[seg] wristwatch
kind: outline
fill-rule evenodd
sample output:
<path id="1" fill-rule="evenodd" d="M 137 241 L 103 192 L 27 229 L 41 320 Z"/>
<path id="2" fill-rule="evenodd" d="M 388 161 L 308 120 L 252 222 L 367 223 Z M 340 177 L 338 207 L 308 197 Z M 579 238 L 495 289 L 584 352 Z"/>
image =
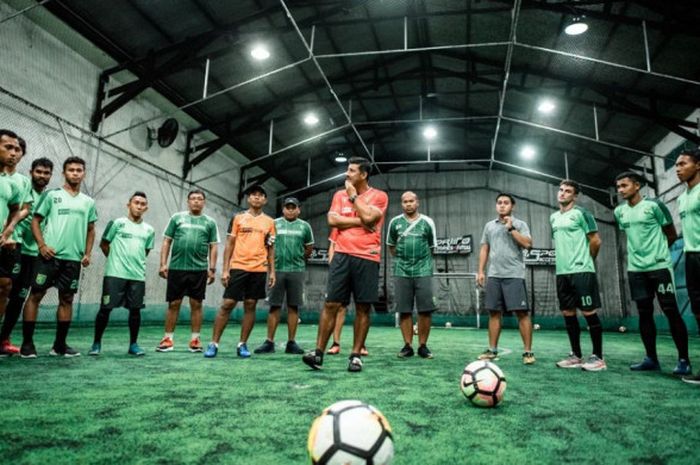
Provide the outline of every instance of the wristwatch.
<path id="1" fill-rule="evenodd" d="M 354 203 L 357 198 L 357 195 L 351 195 L 353 196 L 349 196 L 349 201 L 352 203 Z"/>
<path id="2" fill-rule="evenodd" d="M 508 228 L 508 232 L 511 232 L 515 230 L 516 228 L 512 226 Z"/>

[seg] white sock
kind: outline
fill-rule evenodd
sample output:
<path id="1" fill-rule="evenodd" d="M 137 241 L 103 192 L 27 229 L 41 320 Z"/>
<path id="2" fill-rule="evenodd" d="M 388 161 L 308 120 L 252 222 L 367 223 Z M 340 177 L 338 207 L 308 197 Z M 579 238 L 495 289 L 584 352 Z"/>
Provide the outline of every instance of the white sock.
<path id="1" fill-rule="evenodd" d="M 198 332 L 192 332 L 191 335 L 191 339 L 195 339 L 200 337 L 200 333 Z"/>
<path id="2" fill-rule="evenodd" d="M 217 348 L 219 347 L 219 343 L 212 341 L 211 343 L 215 345 L 216 349 Z"/>
<path id="3" fill-rule="evenodd" d="M 165 337 L 172 339 L 170 340 L 174 339 L 174 332 L 165 332 Z"/>
<path id="4" fill-rule="evenodd" d="M 245 342 L 241 341 L 237 344 L 237 348 L 238 348 L 245 344 Z"/>

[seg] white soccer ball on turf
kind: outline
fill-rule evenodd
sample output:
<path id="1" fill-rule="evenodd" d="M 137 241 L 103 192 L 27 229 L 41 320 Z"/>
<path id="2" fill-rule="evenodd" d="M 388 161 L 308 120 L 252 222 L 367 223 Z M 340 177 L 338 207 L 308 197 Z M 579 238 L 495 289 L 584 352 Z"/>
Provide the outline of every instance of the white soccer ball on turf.
<path id="1" fill-rule="evenodd" d="M 362 464 L 387 465 L 392 462 L 394 454 L 393 438 L 390 425 L 382 413 L 374 407 L 357 400 L 346 400 L 335 403 L 324 410 L 314 421 L 310 429 L 308 439 L 308 452 L 313 465 L 357 465 Z"/>
<path id="2" fill-rule="evenodd" d="M 506 380 L 504 375 L 500 368 L 492 362 L 482 360 L 478 360 L 468 364 L 465 368 L 461 377 L 460 388 L 465 397 L 470 400 L 472 404 L 481 407 L 494 407 L 502 401 L 506 387 Z"/>

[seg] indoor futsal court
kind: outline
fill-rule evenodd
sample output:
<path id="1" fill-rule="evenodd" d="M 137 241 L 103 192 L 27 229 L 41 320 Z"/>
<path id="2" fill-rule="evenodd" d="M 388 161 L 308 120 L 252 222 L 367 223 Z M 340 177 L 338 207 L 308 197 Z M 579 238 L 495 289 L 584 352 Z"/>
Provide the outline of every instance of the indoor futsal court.
<path id="1" fill-rule="evenodd" d="M 697 464 L 700 391 L 700 50 L 700 2 L 685 0 L 0 0 L 0 373 L 4 381 L 0 462 L 10 464 L 516 464 Z"/>

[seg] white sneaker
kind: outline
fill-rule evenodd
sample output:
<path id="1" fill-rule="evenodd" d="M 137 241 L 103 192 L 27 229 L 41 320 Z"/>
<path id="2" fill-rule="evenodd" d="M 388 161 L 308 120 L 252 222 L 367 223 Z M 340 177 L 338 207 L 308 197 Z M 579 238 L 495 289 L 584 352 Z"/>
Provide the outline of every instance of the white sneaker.
<path id="1" fill-rule="evenodd" d="M 583 360 L 571 353 L 568 357 L 558 362 L 556 362 L 556 366 L 560 368 L 581 368 L 583 364 Z"/>
<path id="2" fill-rule="evenodd" d="M 581 365 L 582 370 L 587 371 L 602 371 L 607 369 L 606 362 L 602 359 L 595 355 L 591 355 L 586 362 Z"/>

